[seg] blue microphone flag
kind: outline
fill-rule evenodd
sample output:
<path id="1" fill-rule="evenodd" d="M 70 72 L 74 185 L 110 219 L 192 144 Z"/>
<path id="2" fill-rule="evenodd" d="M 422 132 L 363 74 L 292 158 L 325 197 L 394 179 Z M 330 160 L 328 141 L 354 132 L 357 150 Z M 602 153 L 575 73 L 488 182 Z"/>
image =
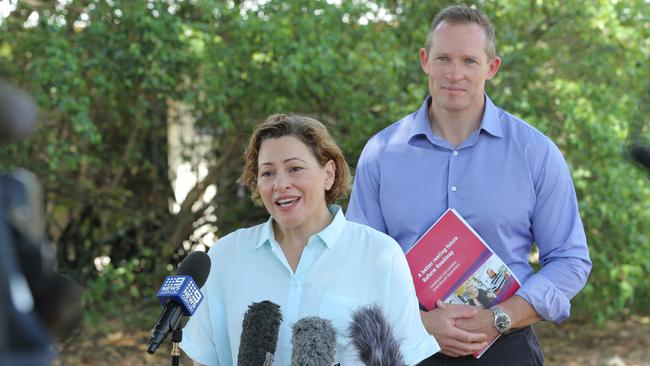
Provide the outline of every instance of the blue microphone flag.
<path id="1" fill-rule="evenodd" d="M 191 316 L 196 310 L 198 306 L 202 301 L 204 297 L 199 288 L 194 281 L 191 276 L 184 275 L 180 276 L 176 275 L 177 276 L 167 276 L 157 293 L 156 296 L 163 307 L 170 301 L 174 301 L 181 305 L 182 310 L 185 315 Z"/>

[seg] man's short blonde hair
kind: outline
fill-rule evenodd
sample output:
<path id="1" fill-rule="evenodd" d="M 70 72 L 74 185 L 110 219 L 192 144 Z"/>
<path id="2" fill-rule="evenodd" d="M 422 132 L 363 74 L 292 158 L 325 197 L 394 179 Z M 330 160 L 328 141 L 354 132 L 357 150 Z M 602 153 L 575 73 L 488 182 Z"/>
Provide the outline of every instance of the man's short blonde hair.
<path id="1" fill-rule="evenodd" d="M 478 24 L 485 32 L 487 39 L 486 49 L 485 51 L 489 61 L 496 57 L 495 36 L 494 30 L 490 20 L 485 13 L 480 10 L 461 5 L 454 5 L 446 8 L 439 12 L 434 18 L 429 28 L 425 48 L 428 54 L 433 42 L 433 34 L 439 24 L 444 21 L 450 24 Z"/>

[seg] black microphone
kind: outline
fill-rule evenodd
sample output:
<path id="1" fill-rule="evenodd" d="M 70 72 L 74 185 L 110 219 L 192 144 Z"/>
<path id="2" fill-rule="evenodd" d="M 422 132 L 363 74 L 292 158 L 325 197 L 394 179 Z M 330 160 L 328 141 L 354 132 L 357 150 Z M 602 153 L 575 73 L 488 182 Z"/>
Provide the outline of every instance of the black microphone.
<path id="1" fill-rule="evenodd" d="M 326 320 L 319 317 L 314 316 L 304 318 L 296 322 L 293 327 L 291 366 L 332 366 L 334 362 L 336 342 L 336 332 L 330 320 Z"/>
<path id="2" fill-rule="evenodd" d="M 157 296 L 164 308 L 157 323 L 152 331 L 152 335 L 148 343 L 147 353 L 153 354 L 170 332 L 180 328 L 181 320 L 183 315 L 192 315 L 200 303 L 204 299 L 200 289 L 204 284 L 209 274 L 211 263 L 209 257 L 205 252 L 196 251 L 189 254 L 180 264 L 175 276 L 168 276 L 159 290 Z"/>
<path id="3" fill-rule="evenodd" d="M 635 144 L 630 147 L 629 152 L 632 159 L 650 171 L 650 148 Z"/>
<path id="4" fill-rule="evenodd" d="M 242 332 L 239 346 L 237 366 L 268 366 L 273 365 L 278 340 L 279 328 L 282 321 L 282 315 L 280 306 L 270 301 L 267 300 L 251 304 L 244 316 L 242 324 Z"/>
<path id="5" fill-rule="evenodd" d="M 360 360 L 367 366 L 406 366 L 400 350 L 400 344 L 395 338 L 392 331 L 381 310 L 377 305 L 371 305 L 357 310 L 352 314 L 352 322 L 349 327 L 349 331 L 352 342 L 358 352 Z"/>
<path id="6" fill-rule="evenodd" d="M 0 81 L 0 146 L 21 140 L 34 130 L 37 120 L 37 108 L 32 98 L 24 92 Z"/>

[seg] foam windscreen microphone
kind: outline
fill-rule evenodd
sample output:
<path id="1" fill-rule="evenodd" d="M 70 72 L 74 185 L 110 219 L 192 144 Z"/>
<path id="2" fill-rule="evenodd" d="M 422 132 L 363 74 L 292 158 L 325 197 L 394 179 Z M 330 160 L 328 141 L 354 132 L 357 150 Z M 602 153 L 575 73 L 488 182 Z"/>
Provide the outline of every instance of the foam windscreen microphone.
<path id="1" fill-rule="evenodd" d="M 274 362 L 274 357 L 276 350 L 280 325 L 282 321 L 282 315 L 280 306 L 270 301 L 267 300 L 255 303 L 252 303 L 244 315 L 238 355 L 237 366 L 271 366 Z"/>
<path id="2" fill-rule="evenodd" d="M 37 122 L 37 110 L 36 105 L 31 97 L 24 92 L 0 81 L 0 146 L 21 140 L 34 130 Z"/>
<path id="3" fill-rule="evenodd" d="M 644 167 L 650 172 L 650 148 L 635 144 L 630 147 L 629 151 L 631 158 Z"/>
<path id="4" fill-rule="evenodd" d="M 314 316 L 301 319 L 293 325 L 291 366 L 332 366 L 334 362 L 336 342 L 336 332 L 330 320 L 323 319 L 319 317 Z"/>
<path id="5" fill-rule="evenodd" d="M 400 343 L 395 337 L 390 326 L 384 316 L 380 308 L 375 305 L 371 305 L 356 310 L 352 315 L 352 322 L 349 327 L 349 334 L 363 364 L 369 366 L 406 366 L 400 350 Z"/>
<path id="6" fill-rule="evenodd" d="M 200 290 L 209 275 L 211 263 L 208 255 L 203 252 L 197 251 L 189 254 L 179 265 L 176 275 L 166 277 L 156 296 L 164 307 L 159 319 L 152 332 L 152 335 L 148 343 L 147 353 L 153 354 L 167 336 L 172 331 L 180 328 L 182 316 L 185 315 L 191 316 L 195 311 L 203 299 L 203 295 Z"/>

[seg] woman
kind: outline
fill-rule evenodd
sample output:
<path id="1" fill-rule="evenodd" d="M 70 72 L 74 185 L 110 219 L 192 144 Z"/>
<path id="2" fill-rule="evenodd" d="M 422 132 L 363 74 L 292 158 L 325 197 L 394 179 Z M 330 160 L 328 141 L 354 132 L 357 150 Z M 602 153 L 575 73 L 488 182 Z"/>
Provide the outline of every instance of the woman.
<path id="1" fill-rule="evenodd" d="M 290 365 L 292 325 L 304 317 L 315 316 L 331 320 L 337 332 L 336 361 L 346 366 L 360 363 L 346 334 L 352 312 L 365 305 L 376 304 L 381 306 L 397 338 L 402 340 L 401 351 L 407 364 L 415 364 L 440 349 L 433 337 L 429 336 L 421 323 L 418 304 L 409 270 L 404 255 L 397 243 L 386 235 L 368 227 L 346 221 L 341 208 L 333 203 L 348 192 L 350 183 L 349 170 L 341 151 L 321 123 L 311 118 L 299 116 L 273 115 L 255 129 L 247 148 L 244 171 L 240 180 L 249 187 L 254 200 L 263 204 L 271 216 L 266 223 L 236 231 L 220 239 L 208 252 L 212 262 L 210 275 L 203 289 L 205 300 L 187 324 L 181 347 L 197 364 L 216 365 L 236 365 L 243 315 L 251 303 L 269 300 L 281 306 L 283 316 L 275 358 L 275 365 Z"/>
<path id="2" fill-rule="evenodd" d="M 473 285 L 469 285 L 465 293 L 465 297 L 469 305 L 478 306 L 485 308 L 489 308 L 492 304 L 496 296 L 492 293 L 479 288 Z"/>

